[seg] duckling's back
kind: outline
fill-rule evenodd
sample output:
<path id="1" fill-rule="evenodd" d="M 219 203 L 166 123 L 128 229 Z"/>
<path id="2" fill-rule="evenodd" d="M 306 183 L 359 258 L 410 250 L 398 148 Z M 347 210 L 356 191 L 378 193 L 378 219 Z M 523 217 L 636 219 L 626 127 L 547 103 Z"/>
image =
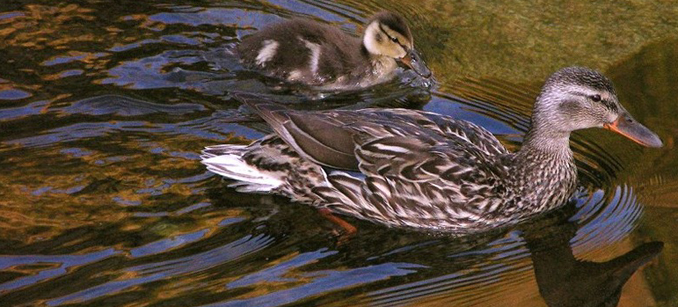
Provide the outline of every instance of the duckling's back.
<path id="1" fill-rule="evenodd" d="M 307 20 L 293 19 L 284 22 L 268 26 L 250 36 L 245 38 L 238 47 L 238 51 L 243 62 L 252 68 L 261 70 L 270 76 L 310 85 L 321 85 L 337 81 L 342 78 L 347 79 L 356 74 L 369 69 L 369 56 L 363 48 L 360 39 L 349 35 L 334 27 Z"/>

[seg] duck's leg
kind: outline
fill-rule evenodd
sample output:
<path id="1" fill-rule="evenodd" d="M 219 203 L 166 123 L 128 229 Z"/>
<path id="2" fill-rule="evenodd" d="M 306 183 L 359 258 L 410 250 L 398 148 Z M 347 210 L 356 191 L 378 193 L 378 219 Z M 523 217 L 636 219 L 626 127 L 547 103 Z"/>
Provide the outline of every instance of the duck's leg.
<path id="1" fill-rule="evenodd" d="M 352 236 L 357 232 L 357 228 L 346 221 L 339 217 L 334 215 L 330 209 L 326 208 L 317 209 L 321 215 L 328 220 L 338 226 L 343 230 L 343 233 L 339 234 L 340 238 L 339 241 L 344 241 Z"/>

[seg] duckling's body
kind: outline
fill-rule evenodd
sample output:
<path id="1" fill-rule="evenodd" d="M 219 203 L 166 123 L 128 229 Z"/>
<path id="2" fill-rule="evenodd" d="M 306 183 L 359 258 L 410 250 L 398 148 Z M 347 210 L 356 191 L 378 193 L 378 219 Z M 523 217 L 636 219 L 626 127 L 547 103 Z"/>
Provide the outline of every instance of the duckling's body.
<path id="1" fill-rule="evenodd" d="M 375 16 L 370 22 L 362 39 L 351 36 L 336 28 L 310 20 L 294 19 L 269 26 L 244 39 L 238 47 L 238 52 L 243 62 L 248 66 L 262 71 L 269 75 L 294 83 L 329 89 L 343 89 L 362 88 L 390 80 L 394 77 L 398 65 L 396 61 L 413 54 L 415 71 L 428 77 L 430 73 L 413 49 L 413 43 L 409 29 L 402 18 L 392 13 L 384 12 Z M 391 42 L 389 37 L 396 39 L 399 42 Z"/>
<path id="2" fill-rule="evenodd" d="M 568 141 L 571 131 L 593 127 L 607 127 L 647 146 L 661 146 L 661 142 L 655 134 L 633 120 L 618 102 L 609 80 L 596 72 L 581 68 L 568 68 L 555 73 L 546 83 L 535 105 L 531 127 L 520 151 L 509 153 L 490 132 L 472 123 L 432 113 L 407 109 L 308 112 L 287 110 L 275 105 L 246 101 L 276 132 L 248 146 L 226 145 L 205 148 L 203 159 L 209 170 L 237 181 L 231 185 L 244 192 L 261 192 L 282 194 L 300 202 L 392 226 L 400 226 L 465 233 L 487 230 L 538 213 L 556 208 L 565 203 L 576 187 L 576 169 Z"/>

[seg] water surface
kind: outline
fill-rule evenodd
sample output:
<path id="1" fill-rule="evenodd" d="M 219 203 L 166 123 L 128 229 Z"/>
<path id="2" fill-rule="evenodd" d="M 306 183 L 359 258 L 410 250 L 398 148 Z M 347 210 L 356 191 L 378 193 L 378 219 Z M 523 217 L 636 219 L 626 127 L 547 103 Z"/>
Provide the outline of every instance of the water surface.
<path id="1" fill-rule="evenodd" d="M 677 6 L 639 3 L 581 4 L 564 7 L 553 5 L 423 1 L 338 2 L 322 1 L 121 2 L 79 1 L 57 4 L 47 1 L 26 0 L 0 4 L 0 126 L 0 306 L 58 306 L 62 305 L 149 306 L 409 305 L 497 306 L 599 306 L 606 302 L 623 306 L 670 306 L 678 304 L 678 237 L 673 229 L 678 214 L 675 136 L 678 132 L 678 86 L 678 40 L 675 36 Z M 277 197 L 238 194 L 199 163 L 199 151 L 205 146 L 228 142 L 245 144 L 264 135 L 261 124 L 235 123 L 241 105 L 228 95 L 233 90 L 263 92 L 294 108 L 318 109 L 374 106 L 419 108 L 470 120 L 491 130 L 511 149 L 518 149 L 528 125 L 532 103 L 545 77 L 560 67 L 577 64 L 599 69 L 614 80 L 621 102 L 640 121 L 660 135 L 666 147 L 649 150 L 603 130 L 576 132 L 571 142 L 580 171 L 579 189 L 571 203 L 549 215 L 511 228 L 474 236 L 457 238 L 390 229 L 367 222 L 349 219 L 359 228 L 359 236 L 339 245 L 330 225 L 311 208 Z M 430 93 L 406 72 L 399 80 L 361 92 L 321 95 L 278 87 L 277 82 L 245 70 L 223 51 L 262 26 L 294 16 L 316 19 L 355 33 L 371 14 L 385 8 L 402 13 L 410 21 L 416 44 L 437 77 Z"/>

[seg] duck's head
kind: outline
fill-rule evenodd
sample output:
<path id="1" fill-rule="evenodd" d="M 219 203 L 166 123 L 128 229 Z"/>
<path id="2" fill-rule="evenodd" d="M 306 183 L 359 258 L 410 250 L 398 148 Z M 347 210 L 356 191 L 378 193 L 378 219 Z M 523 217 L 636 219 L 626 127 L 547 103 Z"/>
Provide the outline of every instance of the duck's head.
<path id="1" fill-rule="evenodd" d="M 608 129 L 618 133 L 642 145 L 649 147 L 662 147 L 662 142 L 657 135 L 634 119 L 624 107 L 620 104 L 611 81 L 598 72 L 587 68 L 577 67 L 571 67 L 562 69 L 551 75 L 545 83 L 535 105 L 532 120 L 533 129 L 530 134 L 566 135 L 575 130 L 598 127 Z"/>
<path id="2" fill-rule="evenodd" d="M 391 12 L 380 12 L 374 16 L 368 23 L 363 36 L 363 45 L 370 54 L 378 56 L 384 56 L 393 58 L 412 69 L 418 74 L 424 77 L 429 77 L 431 73 L 426 64 L 422 61 L 421 57 L 414 47 L 413 38 L 411 32 L 404 19 L 400 16 Z"/>

